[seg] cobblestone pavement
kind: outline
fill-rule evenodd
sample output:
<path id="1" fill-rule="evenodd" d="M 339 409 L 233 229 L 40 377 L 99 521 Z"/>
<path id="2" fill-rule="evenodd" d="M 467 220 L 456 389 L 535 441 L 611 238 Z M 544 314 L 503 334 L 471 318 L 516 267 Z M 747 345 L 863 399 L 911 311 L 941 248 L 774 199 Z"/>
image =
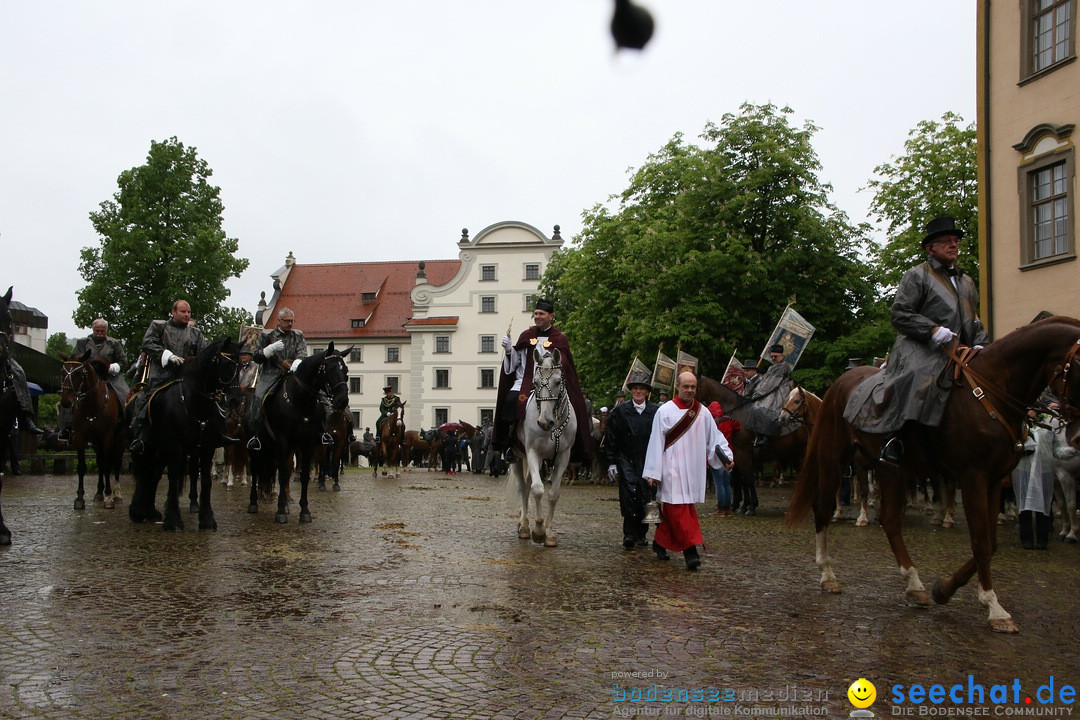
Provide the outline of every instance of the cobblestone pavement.
<path id="1" fill-rule="evenodd" d="M 693 716 L 747 713 L 848 715 L 847 687 L 862 676 L 877 685 L 876 716 L 890 715 L 893 685 L 932 684 L 1021 684 L 1020 705 L 1053 675 L 1056 690 L 1080 682 L 1080 657 L 1075 649 L 1080 548 L 1056 543 L 1046 552 L 1022 552 L 1012 529 L 1004 529 L 994 566 L 997 595 L 1023 629 L 1019 636 L 992 635 L 971 585 L 945 606 L 919 610 L 903 605 L 903 585 L 881 530 L 842 523 L 832 529 L 832 550 L 845 593 L 825 596 L 817 588 L 812 526 L 785 529 L 780 520 L 790 488 L 763 489 L 758 517 L 707 518 L 708 504 L 700 506 L 707 547 L 700 572 L 689 574 L 678 556 L 662 564 L 648 550 L 622 550 L 616 490 L 609 486 L 565 486 L 555 516 L 561 546 L 550 550 L 519 538 L 501 478 L 410 471 L 397 478 L 372 478 L 369 470 L 352 469 L 343 479 L 343 492 L 312 492 L 313 524 L 275 524 L 271 507 L 248 515 L 246 489 L 213 488 L 218 532 L 199 531 L 193 514 L 181 534 L 129 522 L 126 501 L 114 511 L 97 504 L 74 512 L 75 478 L 58 476 L 4 478 L 3 510 L 14 544 L 0 550 L 0 718 L 610 718 L 636 713 Z M 968 557 L 966 525 L 943 531 L 914 507 L 907 516 L 907 538 L 926 583 Z M 656 689 L 721 694 L 718 701 L 635 702 L 631 699 Z"/>

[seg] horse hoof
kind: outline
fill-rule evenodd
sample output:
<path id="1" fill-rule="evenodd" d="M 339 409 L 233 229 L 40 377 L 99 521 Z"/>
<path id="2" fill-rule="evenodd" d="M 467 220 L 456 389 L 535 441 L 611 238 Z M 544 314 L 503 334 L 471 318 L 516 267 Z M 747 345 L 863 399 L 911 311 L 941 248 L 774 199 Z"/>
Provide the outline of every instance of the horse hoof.
<path id="1" fill-rule="evenodd" d="M 1019 626 L 1009 617 L 1005 618 L 994 618 L 987 621 L 992 632 L 1014 634 L 1021 632 Z"/>
<path id="2" fill-rule="evenodd" d="M 275 522 L 279 524 L 286 524 L 288 517 L 287 513 L 280 512 L 275 515 Z"/>
<path id="3" fill-rule="evenodd" d="M 941 523 L 943 529 L 952 529 L 955 525 L 955 521 L 950 520 L 946 520 Z"/>
<path id="4" fill-rule="evenodd" d="M 856 521 L 855 526 L 858 527 L 864 527 L 868 526 L 868 521 L 864 519 L 860 519 Z"/>
<path id="5" fill-rule="evenodd" d="M 1076 544 L 1078 543 L 1078 539 L 1076 537 L 1068 536 L 1064 539 L 1067 544 Z"/>
<path id="6" fill-rule="evenodd" d="M 941 526 L 943 523 L 942 519 L 938 518 L 932 518 L 930 522 L 931 522 L 932 525 Z"/>
<path id="7" fill-rule="evenodd" d="M 84 499 L 81 497 L 77 497 L 74 502 L 74 510 L 84 510 L 86 506 Z"/>
<path id="8" fill-rule="evenodd" d="M 943 577 L 938 579 L 934 584 L 931 591 L 931 595 L 934 602 L 940 605 L 946 604 L 951 600 L 952 593 L 946 593 L 944 584 L 947 579 Z"/>
<path id="9" fill-rule="evenodd" d="M 254 503 L 250 503 L 248 507 L 247 512 L 250 514 L 258 514 L 258 504 Z"/>
<path id="10" fill-rule="evenodd" d="M 103 493 L 99 491 L 95 494 L 94 499 L 95 502 L 99 502 L 103 501 L 104 497 Z"/>
<path id="11" fill-rule="evenodd" d="M 10 546 L 12 543 L 12 536 L 10 532 L 0 532 L 0 546 Z"/>
<path id="12" fill-rule="evenodd" d="M 336 492 L 340 492 L 341 488 L 340 484 L 336 483 L 334 483 L 332 490 Z"/>
<path id="13" fill-rule="evenodd" d="M 199 527 L 200 530 L 206 530 L 217 531 L 218 527 L 215 519 L 212 519 L 208 521 L 200 522 Z"/>
<path id="14" fill-rule="evenodd" d="M 531 539 L 536 543 L 540 544 L 544 542 L 546 534 L 544 533 L 538 533 L 534 531 L 531 534 Z"/>
<path id="15" fill-rule="evenodd" d="M 189 511 L 191 514 L 195 514 L 199 512 L 199 503 L 194 501 L 189 504 Z"/>
<path id="16" fill-rule="evenodd" d="M 528 528 L 519 528 L 518 535 L 519 539 L 528 539 L 530 535 Z"/>
<path id="17" fill-rule="evenodd" d="M 312 518 L 310 512 L 301 512 L 299 516 L 299 523 L 303 524 L 312 523 Z"/>
<path id="18" fill-rule="evenodd" d="M 832 580 L 822 581 L 820 586 L 822 591 L 833 594 L 840 594 L 842 591 L 842 587 L 838 580 Z"/>
<path id="19" fill-rule="evenodd" d="M 908 605 L 912 607 L 918 607 L 925 608 L 933 605 L 931 598 L 930 593 L 925 590 L 908 590 L 905 594 L 905 598 Z"/>
<path id="20" fill-rule="evenodd" d="M 323 483 L 318 483 L 317 486 L 317 490 L 322 491 L 326 491 L 326 485 Z"/>
<path id="21" fill-rule="evenodd" d="M 556 538 L 551 536 L 547 536 L 543 543 L 544 547 L 558 547 L 558 542 Z"/>
<path id="22" fill-rule="evenodd" d="M 110 496 L 104 500 L 103 505 L 104 509 L 115 509 L 115 500 Z"/>

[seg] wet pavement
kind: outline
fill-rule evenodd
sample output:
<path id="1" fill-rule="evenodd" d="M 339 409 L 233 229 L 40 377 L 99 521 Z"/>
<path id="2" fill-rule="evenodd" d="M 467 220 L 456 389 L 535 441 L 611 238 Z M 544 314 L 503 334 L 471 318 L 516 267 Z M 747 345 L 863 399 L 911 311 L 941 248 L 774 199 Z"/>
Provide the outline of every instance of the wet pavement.
<path id="1" fill-rule="evenodd" d="M 623 551 L 616 490 L 611 486 L 565 486 L 555 516 L 560 546 L 551 550 L 518 538 L 503 479 L 411 471 L 398 478 L 372 478 L 369 470 L 351 469 L 340 493 L 311 491 L 312 525 L 274 524 L 273 507 L 247 514 L 247 489 L 213 486 L 218 532 L 199 531 L 193 514 L 180 534 L 128 521 L 126 499 L 118 509 L 72 510 L 76 480 L 67 476 L 5 477 L 1 500 L 14 545 L 0 550 L 0 718 L 562 718 L 849 715 L 847 687 L 861 676 L 877 686 L 876 717 L 920 711 L 907 695 L 912 685 L 980 685 L 990 706 L 992 685 L 1008 684 L 1009 702 L 988 712 L 1045 710 L 1037 691 L 1052 680 L 1059 707 L 1061 686 L 1080 684 L 1080 655 L 1076 651 L 1080 548 L 1054 542 L 1046 552 L 1022 551 L 1011 528 L 1004 528 L 994 566 L 997 596 L 1023 629 L 1017 636 L 992 635 L 970 584 L 947 607 L 906 608 L 901 579 L 880 528 L 855 528 L 850 520 L 832 528 L 832 552 L 844 594 L 829 596 L 818 591 L 811 524 L 788 530 L 780 522 L 790 488 L 764 489 L 757 517 L 714 518 L 700 505 L 707 547 L 700 572 L 687 572 L 679 556 L 661 564 L 649 550 Z M 905 535 L 925 583 L 969 556 L 965 522 L 948 531 L 932 526 L 922 510 L 910 508 Z"/>

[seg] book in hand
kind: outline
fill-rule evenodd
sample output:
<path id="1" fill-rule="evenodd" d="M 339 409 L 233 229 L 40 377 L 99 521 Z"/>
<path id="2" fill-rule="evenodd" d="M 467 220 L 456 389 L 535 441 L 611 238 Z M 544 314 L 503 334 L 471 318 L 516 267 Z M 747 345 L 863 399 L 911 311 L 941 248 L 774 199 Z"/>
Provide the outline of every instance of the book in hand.
<path id="1" fill-rule="evenodd" d="M 718 443 L 714 449 L 717 456 L 720 460 L 722 464 L 726 466 L 731 464 L 732 460 L 724 453 L 720 445 Z"/>

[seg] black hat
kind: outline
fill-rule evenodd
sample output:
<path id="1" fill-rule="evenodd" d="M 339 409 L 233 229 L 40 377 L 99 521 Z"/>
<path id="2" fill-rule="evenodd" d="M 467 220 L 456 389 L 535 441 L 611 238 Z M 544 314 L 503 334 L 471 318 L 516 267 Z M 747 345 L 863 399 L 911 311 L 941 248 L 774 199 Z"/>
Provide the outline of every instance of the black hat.
<path id="1" fill-rule="evenodd" d="M 964 235 L 964 231 L 956 227 L 955 219 L 948 216 L 942 216 L 930 221 L 925 227 L 926 234 L 922 242 L 924 248 L 930 243 L 939 237 L 946 235 L 952 235 L 960 240 Z"/>
<path id="2" fill-rule="evenodd" d="M 650 382 L 651 378 L 649 374 L 648 374 L 643 371 L 637 370 L 631 372 L 629 379 L 625 386 L 629 389 L 631 389 L 635 386 L 639 386 L 644 387 L 647 391 L 651 392 L 653 389 Z"/>
<path id="3" fill-rule="evenodd" d="M 386 391 L 390 391 L 393 389 L 392 386 L 389 385 L 382 388 L 385 393 Z"/>
<path id="4" fill-rule="evenodd" d="M 777 353 L 786 354 L 784 347 L 780 344 L 774 344 L 769 348 L 769 353 Z"/>
<path id="5" fill-rule="evenodd" d="M 540 310 L 550 313 L 554 313 L 554 305 L 550 301 L 540 298 L 536 300 L 534 308 Z"/>

